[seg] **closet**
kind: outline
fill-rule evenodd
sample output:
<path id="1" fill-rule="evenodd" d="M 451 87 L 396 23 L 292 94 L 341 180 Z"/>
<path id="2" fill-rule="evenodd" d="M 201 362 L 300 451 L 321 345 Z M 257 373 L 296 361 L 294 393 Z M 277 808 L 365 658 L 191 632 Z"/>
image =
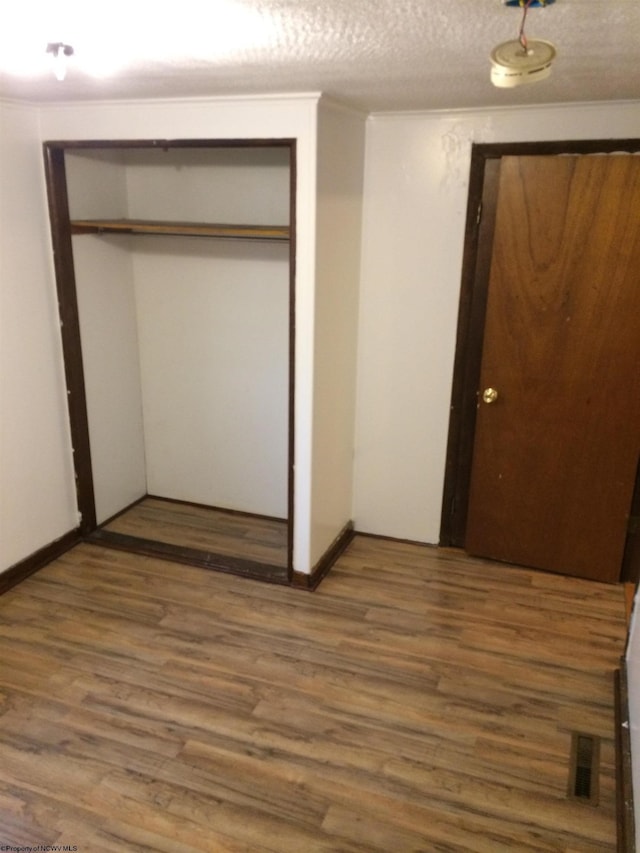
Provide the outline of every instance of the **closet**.
<path id="1" fill-rule="evenodd" d="M 86 538 L 113 547 L 286 583 L 292 574 L 293 391 L 295 262 L 295 142 L 291 140 L 190 140 L 170 142 L 129 141 L 45 143 L 45 157 L 81 531 Z"/>

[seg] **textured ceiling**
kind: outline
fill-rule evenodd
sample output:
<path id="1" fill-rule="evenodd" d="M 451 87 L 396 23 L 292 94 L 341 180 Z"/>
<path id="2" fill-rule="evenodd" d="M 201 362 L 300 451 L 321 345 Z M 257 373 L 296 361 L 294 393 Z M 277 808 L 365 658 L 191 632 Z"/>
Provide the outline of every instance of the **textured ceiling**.
<path id="1" fill-rule="evenodd" d="M 45 101 L 231 95 L 318 91 L 368 112 L 440 109 L 526 104 L 610 100 L 640 100 L 640 0 L 560 0 L 545 8 L 531 8 L 527 16 L 526 36 L 551 40 L 559 51 L 550 79 L 511 90 L 497 89 L 489 81 L 489 53 L 497 44 L 517 37 L 522 11 L 504 6 L 503 0 L 182 0 L 168 4 L 147 0 L 112 0 L 106 5 L 81 0 L 4 2 L 0 16 L 3 45 L 0 49 L 0 98 Z M 44 47 L 49 40 L 69 42 L 76 49 L 65 82 L 56 82 L 46 64 Z M 96 67 L 111 68 L 108 75 L 96 77 Z"/>

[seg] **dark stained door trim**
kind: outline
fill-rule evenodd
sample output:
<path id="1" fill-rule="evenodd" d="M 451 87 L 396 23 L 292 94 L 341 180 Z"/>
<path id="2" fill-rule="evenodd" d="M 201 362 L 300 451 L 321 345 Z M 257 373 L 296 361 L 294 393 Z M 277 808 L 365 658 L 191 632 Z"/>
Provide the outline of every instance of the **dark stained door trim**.
<path id="1" fill-rule="evenodd" d="M 616 153 L 621 152 L 640 152 L 640 139 L 603 140 L 477 144 L 472 145 L 469 189 L 462 270 L 458 322 L 440 533 L 440 546 L 465 547 L 468 500 L 476 416 L 477 394 L 483 343 L 487 293 L 491 260 L 500 160 L 504 156 Z"/>

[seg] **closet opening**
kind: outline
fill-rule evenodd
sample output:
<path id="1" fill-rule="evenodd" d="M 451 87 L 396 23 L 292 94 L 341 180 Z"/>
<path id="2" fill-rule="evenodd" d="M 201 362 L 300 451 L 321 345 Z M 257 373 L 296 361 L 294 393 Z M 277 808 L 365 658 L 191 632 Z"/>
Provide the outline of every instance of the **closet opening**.
<path id="1" fill-rule="evenodd" d="M 279 583 L 291 583 L 293 542 L 295 230 L 296 144 L 294 139 L 49 141 L 43 144 L 80 525 L 83 538 L 109 547 Z"/>

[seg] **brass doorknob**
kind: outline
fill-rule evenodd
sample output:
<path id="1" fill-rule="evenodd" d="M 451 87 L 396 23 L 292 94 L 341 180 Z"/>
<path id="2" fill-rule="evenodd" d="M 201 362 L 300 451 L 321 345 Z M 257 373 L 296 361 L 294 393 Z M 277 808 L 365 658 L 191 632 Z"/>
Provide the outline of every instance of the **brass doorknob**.
<path id="1" fill-rule="evenodd" d="M 493 388 L 489 387 L 484 390 L 482 394 L 482 398 L 485 403 L 489 404 L 494 403 L 497 399 L 499 395 L 497 390 Z"/>

